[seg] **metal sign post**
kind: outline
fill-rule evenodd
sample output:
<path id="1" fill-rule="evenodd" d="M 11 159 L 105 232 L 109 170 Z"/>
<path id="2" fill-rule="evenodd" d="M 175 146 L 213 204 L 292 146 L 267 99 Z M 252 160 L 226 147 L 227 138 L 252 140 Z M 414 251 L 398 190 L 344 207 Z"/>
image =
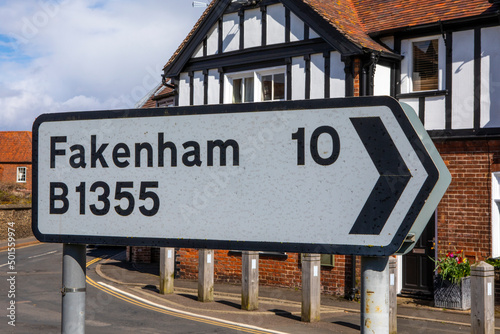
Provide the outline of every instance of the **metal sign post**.
<path id="1" fill-rule="evenodd" d="M 86 286 L 86 245 L 72 244 L 63 244 L 63 255 L 62 296 L 62 328 L 61 332 L 64 334 L 81 334 L 85 333 L 85 308 Z"/>
<path id="2" fill-rule="evenodd" d="M 363 256 L 361 259 L 361 333 L 389 333 L 389 257 L 385 256 L 381 257 L 373 257 Z"/>

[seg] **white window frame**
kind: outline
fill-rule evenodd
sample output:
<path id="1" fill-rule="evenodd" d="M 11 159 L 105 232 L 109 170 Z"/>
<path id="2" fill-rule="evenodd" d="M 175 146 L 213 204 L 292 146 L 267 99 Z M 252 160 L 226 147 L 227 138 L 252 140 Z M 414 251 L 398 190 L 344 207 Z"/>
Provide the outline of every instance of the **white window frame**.
<path id="1" fill-rule="evenodd" d="M 233 96 L 233 81 L 236 79 L 242 79 L 252 77 L 254 78 L 254 102 L 263 102 L 262 95 L 262 77 L 264 76 L 278 74 L 284 74 L 285 80 L 285 97 L 281 100 L 286 100 L 287 92 L 287 87 L 286 83 L 287 81 L 286 68 L 287 67 L 283 66 L 276 67 L 249 71 L 230 73 L 226 74 L 224 80 L 224 104 L 232 104 Z M 266 102 L 279 101 L 277 100 L 271 100 Z"/>
<path id="2" fill-rule="evenodd" d="M 444 84 L 446 65 L 446 50 L 443 37 L 442 35 L 434 35 L 418 38 L 402 40 L 402 44 L 407 44 L 402 46 L 402 54 L 404 58 L 401 63 L 401 83 L 402 81 L 401 93 L 418 93 L 429 92 L 427 91 L 414 91 L 413 84 L 413 43 L 434 40 L 438 40 L 438 88 L 435 90 L 428 90 L 431 91 L 445 90 L 445 82 Z M 406 83 L 406 87 L 402 87 L 405 85 Z"/>
<path id="3" fill-rule="evenodd" d="M 27 167 L 17 167 L 17 172 L 16 177 L 17 183 L 26 183 L 27 181 Z"/>

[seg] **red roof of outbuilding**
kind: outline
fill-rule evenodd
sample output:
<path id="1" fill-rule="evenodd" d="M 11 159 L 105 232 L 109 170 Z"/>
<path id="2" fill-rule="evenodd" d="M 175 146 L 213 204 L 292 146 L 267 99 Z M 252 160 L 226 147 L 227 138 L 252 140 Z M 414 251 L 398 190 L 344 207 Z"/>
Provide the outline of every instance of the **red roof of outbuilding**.
<path id="1" fill-rule="evenodd" d="M 28 131 L 0 131 L 0 163 L 17 163 L 15 162 L 23 163 L 32 162 L 32 133 Z"/>

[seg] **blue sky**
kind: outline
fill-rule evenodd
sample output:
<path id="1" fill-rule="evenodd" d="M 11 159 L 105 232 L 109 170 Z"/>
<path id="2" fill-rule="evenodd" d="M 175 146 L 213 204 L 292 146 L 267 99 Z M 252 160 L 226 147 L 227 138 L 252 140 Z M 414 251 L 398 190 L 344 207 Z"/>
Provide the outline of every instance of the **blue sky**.
<path id="1" fill-rule="evenodd" d="M 194 25 L 205 8 L 192 8 L 192 0 L 31 0 L 15 1 L 0 0 L 0 131 L 21 131 L 30 130 L 36 117 L 43 113 L 70 111 L 100 110 L 130 108 L 160 81 L 161 69 Z"/>

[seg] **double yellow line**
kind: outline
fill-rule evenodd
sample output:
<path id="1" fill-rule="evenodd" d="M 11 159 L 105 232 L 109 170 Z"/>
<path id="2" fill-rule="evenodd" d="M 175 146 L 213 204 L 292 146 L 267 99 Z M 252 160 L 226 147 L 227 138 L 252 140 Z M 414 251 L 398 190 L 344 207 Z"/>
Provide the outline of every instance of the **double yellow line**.
<path id="1" fill-rule="evenodd" d="M 226 323 L 215 320 L 206 319 L 175 312 L 141 302 L 112 290 L 97 283 L 93 280 L 87 276 L 86 281 L 88 284 L 104 292 L 124 301 L 137 306 L 157 312 L 176 317 L 198 322 L 216 326 L 221 327 L 237 330 L 242 332 L 260 334 L 267 334 L 271 332 L 267 331 L 263 331 L 240 326 Z M 98 257 L 86 263 L 86 268 L 93 264 L 104 259 Z"/>

